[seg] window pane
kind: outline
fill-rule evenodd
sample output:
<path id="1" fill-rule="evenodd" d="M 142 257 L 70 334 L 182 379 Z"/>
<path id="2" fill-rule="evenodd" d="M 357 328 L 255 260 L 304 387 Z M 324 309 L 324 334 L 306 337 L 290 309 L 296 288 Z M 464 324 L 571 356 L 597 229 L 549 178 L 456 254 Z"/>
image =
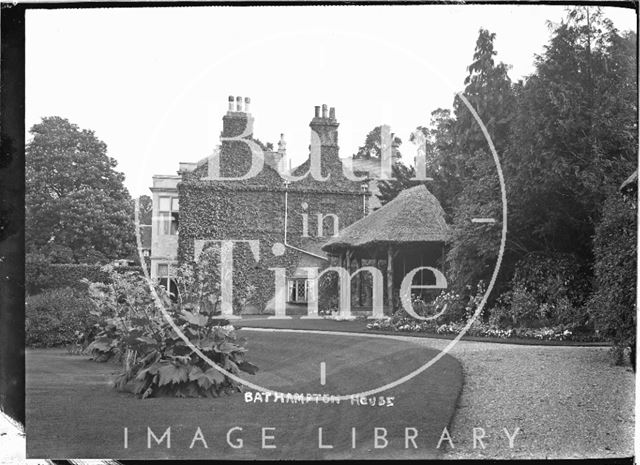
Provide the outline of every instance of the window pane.
<path id="1" fill-rule="evenodd" d="M 172 200 L 172 211 L 178 211 L 179 209 L 179 200 L 177 197 L 173 197 Z"/>
<path id="2" fill-rule="evenodd" d="M 171 219 L 172 221 L 171 214 L 168 212 L 162 212 L 158 215 L 160 216 L 159 233 L 162 235 L 166 235 L 170 234 L 171 230 Z"/>
<path id="3" fill-rule="evenodd" d="M 157 276 L 160 277 L 167 277 L 168 275 L 168 264 L 158 264 L 157 272 Z"/>
<path id="4" fill-rule="evenodd" d="M 171 206 L 171 202 L 170 204 L 171 198 L 169 197 L 160 197 L 159 200 L 159 211 L 162 212 L 170 212 Z"/>
<path id="5" fill-rule="evenodd" d="M 290 303 L 295 301 L 295 287 L 294 285 L 295 281 L 293 280 L 289 280 L 287 281 L 288 287 L 288 293 Z"/>
<path id="6" fill-rule="evenodd" d="M 296 282 L 296 293 L 295 297 L 296 297 L 295 301 L 298 302 L 306 302 L 306 279 L 297 279 Z"/>
<path id="7" fill-rule="evenodd" d="M 175 212 L 171 214 L 171 218 L 170 233 L 168 234 L 175 235 L 178 233 L 179 221 L 179 214 Z"/>

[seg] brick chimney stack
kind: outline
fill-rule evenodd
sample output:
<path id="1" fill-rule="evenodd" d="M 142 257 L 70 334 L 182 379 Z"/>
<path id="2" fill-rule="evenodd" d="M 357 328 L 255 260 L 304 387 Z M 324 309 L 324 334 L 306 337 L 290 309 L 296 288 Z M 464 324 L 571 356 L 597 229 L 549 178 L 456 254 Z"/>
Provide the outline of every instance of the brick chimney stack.
<path id="1" fill-rule="evenodd" d="M 311 129 L 317 136 L 317 138 L 312 136 L 311 142 L 314 143 L 314 139 L 319 140 L 320 157 L 323 168 L 322 170 L 323 174 L 329 173 L 333 176 L 342 176 L 342 164 L 339 158 L 338 133 L 338 123 L 335 116 L 335 108 L 332 107 L 328 109 L 327 104 L 315 107 L 315 115 L 310 124 Z"/>
<path id="2" fill-rule="evenodd" d="M 227 138 L 243 136 L 243 138 L 250 138 L 253 134 L 253 126 L 254 120 L 252 116 L 249 112 L 250 101 L 250 97 L 232 96 L 228 96 L 228 111 L 223 117 L 223 126 L 221 138 Z M 246 174 L 250 170 L 252 156 L 250 148 L 245 143 L 238 141 L 221 140 L 220 157 L 220 173 L 225 177 L 238 177 Z"/>
<path id="3" fill-rule="evenodd" d="M 338 133 L 337 129 L 339 125 L 335 117 L 335 108 L 331 107 L 328 111 L 327 105 L 325 103 L 322 107 L 318 106 L 315 107 L 315 115 L 310 124 L 311 129 L 316 132 L 320 139 L 320 143 L 321 147 L 335 147 L 336 151 L 338 147 Z"/>
<path id="4" fill-rule="evenodd" d="M 247 138 L 253 135 L 253 118 L 249 112 L 250 100 L 249 96 L 244 98 L 244 111 L 243 108 L 243 98 L 240 96 L 234 97 L 229 95 L 228 102 L 228 111 L 223 117 L 223 130 L 221 136 L 224 137 L 237 137 L 244 133 Z"/>

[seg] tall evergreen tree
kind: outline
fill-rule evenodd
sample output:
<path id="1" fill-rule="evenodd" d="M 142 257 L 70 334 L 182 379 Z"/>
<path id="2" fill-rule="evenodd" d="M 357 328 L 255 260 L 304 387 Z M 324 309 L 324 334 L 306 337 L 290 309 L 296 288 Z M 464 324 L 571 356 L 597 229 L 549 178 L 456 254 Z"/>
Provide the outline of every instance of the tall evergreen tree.
<path id="1" fill-rule="evenodd" d="M 460 96 L 456 96 L 454 103 L 454 121 L 451 133 L 453 144 L 451 177 L 455 178 L 460 189 L 452 203 L 454 212 L 453 223 L 453 239 L 447 258 L 451 275 L 458 287 L 489 279 L 496 263 L 500 242 L 501 206 L 499 181 L 493 157 L 481 126 Z M 472 61 L 468 69 L 468 74 L 464 82 L 466 86 L 462 94 L 477 113 L 490 136 L 500 159 L 508 156 L 507 152 L 511 122 L 516 111 L 515 98 L 505 63 L 495 63 L 494 57 L 497 53 L 494 49 L 495 34 L 481 28 Z M 472 218 L 487 217 L 497 220 L 494 224 L 472 224 Z"/>
<path id="2" fill-rule="evenodd" d="M 588 261 L 592 259 L 591 240 L 599 211 L 608 190 L 613 189 L 633 170 L 637 147 L 635 62 L 631 44 L 635 42 L 634 36 L 621 37 L 610 22 L 601 15 L 598 9 L 579 7 L 569 11 L 567 20 L 555 28 L 550 44 L 536 62 L 536 72 L 517 90 L 519 111 L 512 133 L 512 150 L 506 162 L 510 187 L 510 235 L 524 253 L 535 251 L 550 254 L 557 252 L 569 253 Z"/>

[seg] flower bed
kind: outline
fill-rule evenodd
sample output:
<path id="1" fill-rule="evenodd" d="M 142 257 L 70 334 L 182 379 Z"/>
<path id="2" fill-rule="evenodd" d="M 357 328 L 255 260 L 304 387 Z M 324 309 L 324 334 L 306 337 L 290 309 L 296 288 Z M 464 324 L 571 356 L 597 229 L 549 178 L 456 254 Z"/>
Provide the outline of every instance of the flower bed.
<path id="1" fill-rule="evenodd" d="M 505 339 L 530 339 L 556 341 L 601 342 L 602 338 L 597 334 L 587 334 L 574 331 L 570 325 L 560 325 L 555 327 L 531 328 L 502 328 L 475 320 L 465 334 L 469 336 Z M 443 335 L 458 335 L 466 326 L 467 322 L 456 322 L 440 324 L 432 320 L 428 321 L 422 321 L 407 317 L 387 317 L 367 324 L 367 329 L 372 330 L 400 332 L 416 332 Z"/>
<path id="2" fill-rule="evenodd" d="M 520 307 L 511 304 L 508 308 L 503 305 L 492 309 L 489 318 L 485 318 L 485 309 L 476 317 L 465 333 L 466 336 L 500 339 L 530 339 L 544 341 L 602 342 L 606 340 L 596 331 L 590 332 L 584 324 L 584 318 L 574 316 L 570 321 L 547 318 L 544 314 L 548 313 L 549 308 L 558 306 L 543 304 L 538 310 L 536 301 L 529 306 L 537 308 L 532 313 L 542 313 L 535 318 L 513 318 L 514 313 L 522 312 Z M 413 311 L 422 317 L 430 317 L 430 320 L 418 320 L 403 310 L 397 310 L 393 316 L 383 318 L 367 324 L 367 329 L 382 331 L 424 333 L 442 335 L 459 335 L 467 326 L 469 321 L 473 318 L 486 290 L 484 283 L 480 281 L 474 288 L 467 286 L 468 295 L 464 296 L 452 291 L 443 292 L 431 302 L 424 302 L 420 296 L 412 295 Z"/>

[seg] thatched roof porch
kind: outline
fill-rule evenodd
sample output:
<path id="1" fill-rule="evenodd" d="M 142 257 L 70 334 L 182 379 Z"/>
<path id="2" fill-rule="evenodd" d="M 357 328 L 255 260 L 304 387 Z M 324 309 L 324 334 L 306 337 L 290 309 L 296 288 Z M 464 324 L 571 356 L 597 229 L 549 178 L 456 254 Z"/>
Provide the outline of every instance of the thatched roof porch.
<path id="1" fill-rule="evenodd" d="M 388 309 L 392 304 L 393 291 L 397 289 L 405 274 L 411 270 L 420 266 L 433 266 L 443 262 L 444 245 L 450 238 L 450 230 L 444 219 L 444 212 L 438 201 L 423 184 L 401 192 L 396 198 L 369 215 L 340 231 L 339 235 L 330 240 L 321 248 L 332 256 L 340 258 L 341 265 L 351 270 L 353 261 L 357 263 L 359 269 L 362 265 L 362 260 L 375 260 L 376 266 L 379 260 L 386 261 L 386 300 Z M 362 285 L 362 272 L 356 283 L 358 295 Z"/>

